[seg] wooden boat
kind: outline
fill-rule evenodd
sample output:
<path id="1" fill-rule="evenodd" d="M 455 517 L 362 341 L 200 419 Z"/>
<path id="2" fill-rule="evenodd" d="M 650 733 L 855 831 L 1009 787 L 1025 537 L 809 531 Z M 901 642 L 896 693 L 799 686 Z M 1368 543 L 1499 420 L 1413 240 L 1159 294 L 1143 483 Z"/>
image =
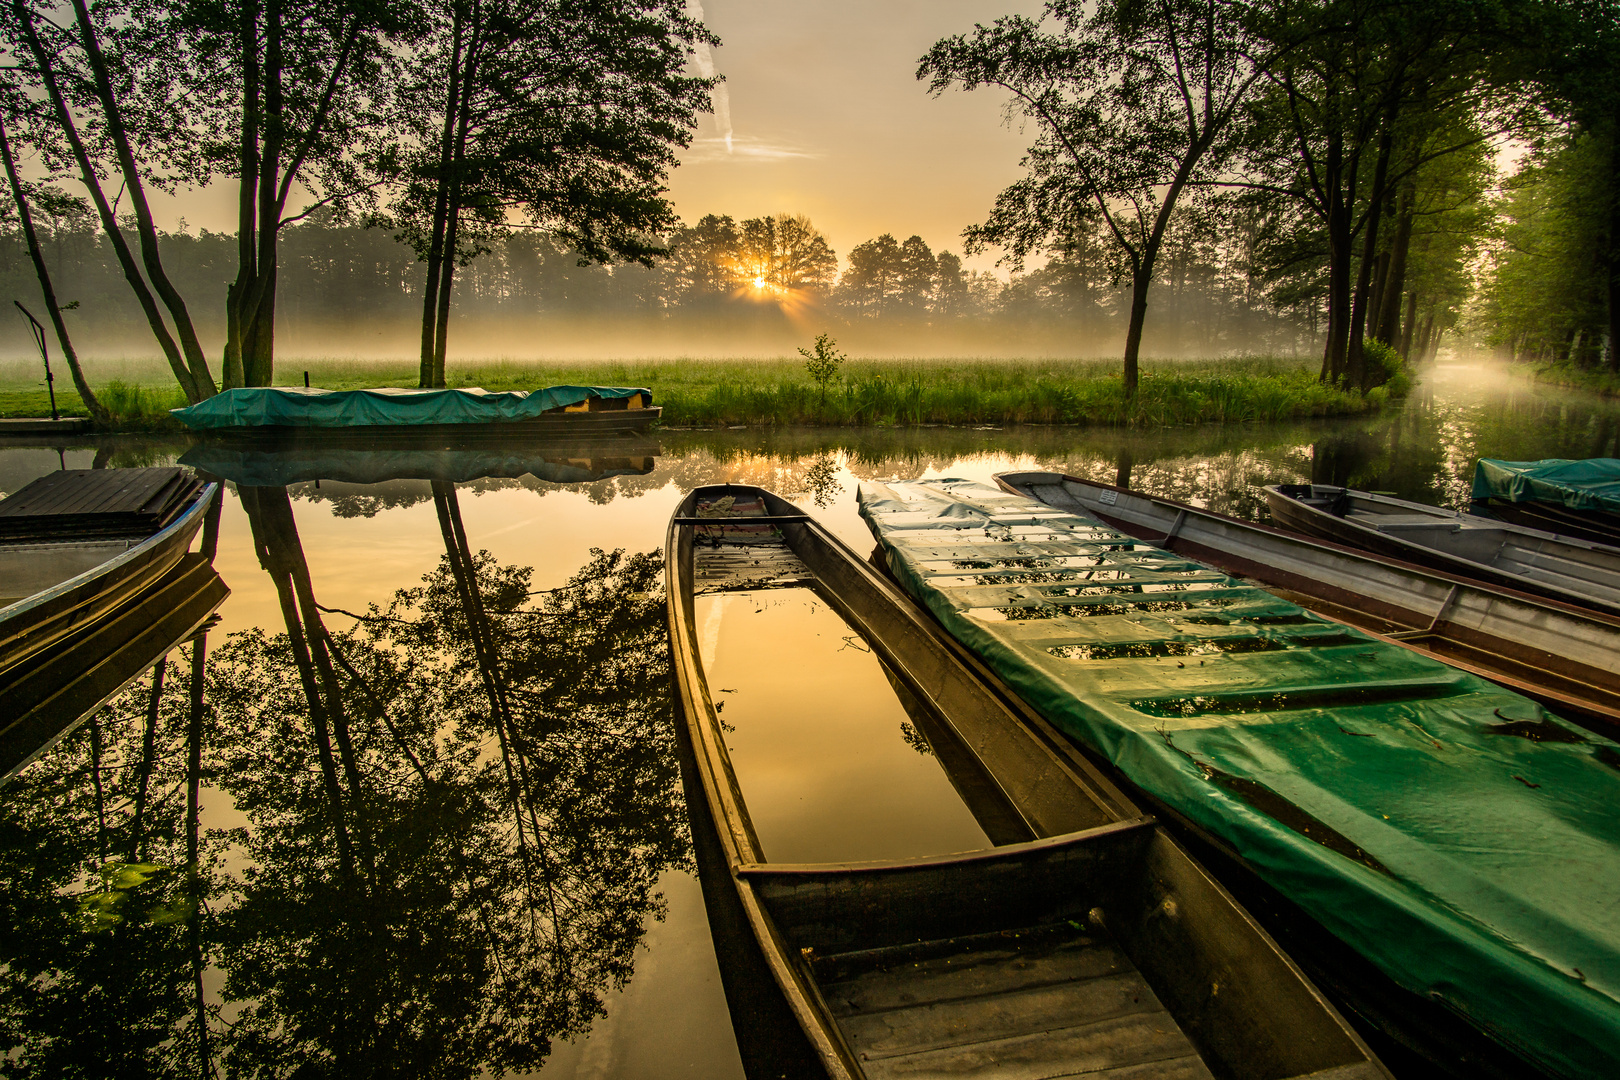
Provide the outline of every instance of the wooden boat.
<path id="1" fill-rule="evenodd" d="M 1057 508 L 1089 514 L 1130 535 L 1185 554 L 1231 574 L 1256 582 L 1282 598 L 1504 685 L 1603 735 L 1620 735 L 1620 618 L 1327 542 L 1316 540 L 1154 496 L 1055 473 L 1010 471 L 995 477 L 1005 491 L 1039 499 Z"/>
<path id="2" fill-rule="evenodd" d="M 107 616 L 92 621 L 0 673 L 0 782 L 13 776 L 146 671 L 171 650 L 194 635 L 210 619 L 230 592 L 204 554 L 188 553 L 156 581 Z"/>
<path id="3" fill-rule="evenodd" d="M 1307 535 L 1336 541 L 1397 559 L 1620 616 L 1620 549 L 1493 519 L 1336 486 L 1307 484 L 1265 486 L 1264 490 L 1273 519 L 1282 526 Z"/>
<path id="4" fill-rule="evenodd" d="M 143 592 L 175 567 L 190 547 L 218 490 L 218 484 L 203 484 L 185 470 L 174 468 L 69 470 L 48 474 L 0 501 L 0 585 L 8 595 L 0 597 L 0 673 L 106 614 Z"/>
<path id="5" fill-rule="evenodd" d="M 963 479 L 860 487 L 859 505 L 898 583 L 1050 722 L 1105 762 L 1151 802 L 1242 864 L 1260 882 L 1403 992 L 1369 1009 L 1415 1050 L 1424 1048 L 1435 1012 L 1471 1025 L 1474 1049 L 1431 1056 L 1422 1075 L 1620 1075 L 1620 907 L 1620 821 L 1609 810 L 1620 797 L 1620 745 L 1576 730 L 1534 703 L 1487 681 L 1308 611 L 1174 551 L 1137 541 L 1093 518 Z"/>
<path id="6" fill-rule="evenodd" d="M 1518 462 L 1482 458 L 1476 465 L 1472 496 L 1475 512 L 1532 528 L 1620 548 L 1620 458 L 1595 458 L 1579 460 L 1558 459 Z"/>
<path id="7" fill-rule="evenodd" d="M 723 969 L 734 1017 L 759 1015 L 758 987 L 768 983 L 821 1074 L 838 1078 L 959 1075 L 1222 1077 L 1380 1077 L 1388 1075 L 1357 1035 L 1230 897 L 1090 763 L 832 534 L 790 504 L 756 487 L 700 488 L 682 502 L 670 524 L 666 549 L 669 619 L 687 786 L 699 851 L 717 851 L 723 883 L 704 886 L 711 922 L 723 949 L 738 925 L 757 943 L 761 978 L 752 984 Z M 781 864 L 766 861 L 752 825 L 700 658 L 694 612 L 698 592 L 790 583 L 810 585 L 862 636 L 949 746 L 938 754 L 988 833 L 1001 847 L 884 863 Z M 754 1021 L 736 1021 L 747 1061 Z"/>
<path id="8" fill-rule="evenodd" d="M 535 391 L 490 392 L 477 388 L 439 389 L 384 388 L 344 391 L 289 387 L 233 388 L 195 405 L 170 411 L 202 438 L 282 446 L 306 444 L 376 448 L 398 445 L 424 449 L 448 449 L 493 442 L 569 439 L 575 441 L 641 432 L 661 416 L 661 408 L 651 405 L 651 392 L 643 388 L 557 386 Z"/>

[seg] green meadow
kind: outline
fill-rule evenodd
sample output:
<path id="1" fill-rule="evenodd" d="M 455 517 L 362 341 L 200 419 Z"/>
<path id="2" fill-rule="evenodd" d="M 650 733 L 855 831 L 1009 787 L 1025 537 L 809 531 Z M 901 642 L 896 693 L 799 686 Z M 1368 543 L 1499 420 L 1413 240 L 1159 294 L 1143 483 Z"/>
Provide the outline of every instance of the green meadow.
<path id="1" fill-rule="evenodd" d="M 1050 424 L 1148 428 L 1204 424 L 1260 423 L 1370 413 L 1390 398 L 1383 388 L 1364 396 L 1318 383 L 1315 358 L 1249 356 L 1206 360 L 1145 360 L 1136 401 L 1126 403 L 1116 360 L 891 359 L 846 361 L 823 391 L 809 376 L 801 359 L 726 360 L 694 358 L 575 363 L 502 360 L 455 362 L 448 372 L 449 385 L 501 391 L 565 384 L 650 386 L 667 427 L 768 426 L 874 426 Z M 114 415 L 119 430 L 159 430 L 172 424 L 166 410 L 185 404 L 163 367 L 154 362 L 118 361 L 88 367 L 91 384 Z M 414 385 L 416 363 L 321 359 L 287 359 L 278 364 L 278 384 L 302 385 L 306 371 L 313 386 L 335 389 Z M 15 360 L 0 366 L 0 416 L 48 416 L 45 388 L 37 368 Z M 58 403 L 65 415 L 85 414 L 64 373 L 57 374 Z"/>

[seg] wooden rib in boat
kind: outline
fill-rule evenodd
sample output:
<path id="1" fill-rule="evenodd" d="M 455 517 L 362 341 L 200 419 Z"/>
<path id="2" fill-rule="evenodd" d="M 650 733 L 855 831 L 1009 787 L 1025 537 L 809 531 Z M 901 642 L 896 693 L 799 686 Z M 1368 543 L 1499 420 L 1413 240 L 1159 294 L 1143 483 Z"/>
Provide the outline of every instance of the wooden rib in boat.
<path id="1" fill-rule="evenodd" d="M 1315 537 L 1340 542 L 1393 558 L 1620 616 L 1620 548 L 1470 514 L 1337 486 L 1302 484 L 1266 486 L 1265 494 L 1273 518 L 1280 526 Z"/>
<path id="2" fill-rule="evenodd" d="M 11 594 L 0 601 L 0 673 L 107 614 L 155 583 L 177 565 L 194 540 L 219 489 L 217 484 L 201 484 L 185 469 L 161 468 L 133 470 L 87 470 L 51 475 L 12 494 L 0 507 L 19 499 L 27 513 L 14 513 L 7 519 L 12 534 L 0 541 L 0 588 Z M 156 487 L 166 491 L 170 506 L 157 510 L 144 493 Z M 113 473 L 133 474 L 121 486 L 102 478 Z M 33 498 L 37 485 L 50 489 L 51 499 Z M 69 538 L 82 528 L 86 538 Z"/>
<path id="3" fill-rule="evenodd" d="M 1177 502 L 1057 473 L 1009 472 L 995 476 L 1002 489 L 1096 517 L 1128 534 L 1188 556 L 1258 584 L 1285 599 L 1497 682 L 1549 707 L 1562 716 L 1610 737 L 1620 734 L 1620 618 L 1253 523 Z"/>
<path id="4" fill-rule="evenodd" d="M 727 486 L 697 489 L 671 520 L 666 549 L 669 619 L 685 780 L 700 854 L 715 851 L 723 884 L 705 880 L 706 905 L 722 951 L 739 926 L 756 942 L 764 978 L 751 986 L 723 968 L 740 1042 L 750 1041 L 761 983 L 768 983 L 807 1046 L 817 1073 L 837 1078 L 968 1075 L 1275 1078 L 1313 1076 L 1350 1080 L 1388 1076 L 1363 1042 L 1247 914 L 1149 817 L 1142 814 L 1101 772 L 884 578 L 798 508 L 758 488 Z M 700 657 L 695 621 L 696 594 L 788 583 L 811 586 L 871 645 L 911 708 L 930 715 L 929 737 L 949 744 L 939 756 L 988 834 L 1003 847 L 892 862 L 795 865 L 766 862 L 731 763 Z"/>

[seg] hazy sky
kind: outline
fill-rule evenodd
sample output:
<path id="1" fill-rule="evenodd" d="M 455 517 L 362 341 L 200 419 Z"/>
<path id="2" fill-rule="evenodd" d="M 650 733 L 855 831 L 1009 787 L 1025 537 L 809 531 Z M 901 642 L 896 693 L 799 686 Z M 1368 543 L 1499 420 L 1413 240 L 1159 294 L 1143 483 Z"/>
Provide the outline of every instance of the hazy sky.
<path id="1" fill-rule="evenodd" d="M 936 40 L 1009 13 L 1039 13 L 1040 0 L 701 0 L 704 19 L 723 41 L 712 60 L 726 79 L 714 116 L 704 117 L 694 145 L 672 177 L 671 192 L 677 211 L 690 223 L 708 212 L 748 218 L 783 211 L 808 214 L 844 260 L 853 246 L 888 231 L 901 240 L 918 233 L 935 249 L 961 250 L 960 232 L 986 215 L 997 192 L 1015 179 L 1026 135 L 1002 123 L 1003 95 L 949 91 L 936 101 L 915 77 L 917 61 Z M 986 268 L 995 261 L 992 254 L 973 263 Z M 731 139 L 728 151 L 724 127 L 728 110 Z"/>
<path id="2" fill-rule="evenodd" d="M 701 0 L 702 16 L 723 42 L 710 59 L 726 80 L 717 101 L 717 115 L 703 116 L 696 140 L 671 178 L 671 195 L 678 213 L 689 223 L 710 212 L 744 218 L 785 212 L 806 214 L 826 235 L 843 262 L 853 246 L 888 231 L 901 240 L 918 233 L 935 249 L 961 250 L 960 232 L 986 215 L 997 192 L 1015 179 L 1026 135 L 1002 123 L 1002 95 L 950 91 L 935 101 L 915 77 L 917 60 L 936 40 L 1010 13 L 1039 13 L 1041 0 Z M 170 199 L 153 194 L 161 225 L 172 228 L 183 216 L 193 228 L 235 231 L 235 185 L 219 184 Z M 993 253 L 969 263 L 986 270 L 995 262 Z M 729 145 L 723 121 L 729 112 Z"/>

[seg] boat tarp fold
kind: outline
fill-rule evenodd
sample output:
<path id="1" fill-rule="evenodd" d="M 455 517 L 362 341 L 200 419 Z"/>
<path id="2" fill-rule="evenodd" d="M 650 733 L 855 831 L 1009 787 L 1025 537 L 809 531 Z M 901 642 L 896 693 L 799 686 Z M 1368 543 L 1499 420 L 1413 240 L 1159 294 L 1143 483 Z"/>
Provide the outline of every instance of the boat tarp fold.
<path id="1" fill-rule="evenodd" d="M 1473 500 L 1497 499 L 1510 502 L 1538 502 L 1559 503 L 1573 510 L 1620 513 L 1620 458 L 1594 458 L 1580 460 L 1560 459 L 1520 462 L 1481 458 L 1477 463 L 1472 492 Z"/>
<path id="2" fill-rule="evenodd" d="M 490 392 L 479 388 L 437 389 L 386 388 L 339 391 L 294 387 L 256 387 L 228 389 L 198 404 L 170 411 L 194 431 L 273 426 L 325 428 L 476 424 L 531 420 L 553 409 L 579 404 L 591 398 L 621 399 L 640 394 L 650 403 L 652 393 L 644 388 L 582 386 L 568 385 L 529 391 Z"/>
<path id="3" fill-rule="evenodd" d="M 1441 1002 L 1529 1059 L 1564 1076 L 1620 1075 L 1620 773 L 1616 744 L 1576 729 L 1520 695 L 1408 649 L 1331 621 L 1189 559 L 1125 536 L 1099 522 L 970 481 L 861 486 L 859 505 L 898 581 L 1023 697 L 1069 735 L 1102 754 L 1135 784 L 1235 850 L 1263 879 L 1410 991 Z"/>

